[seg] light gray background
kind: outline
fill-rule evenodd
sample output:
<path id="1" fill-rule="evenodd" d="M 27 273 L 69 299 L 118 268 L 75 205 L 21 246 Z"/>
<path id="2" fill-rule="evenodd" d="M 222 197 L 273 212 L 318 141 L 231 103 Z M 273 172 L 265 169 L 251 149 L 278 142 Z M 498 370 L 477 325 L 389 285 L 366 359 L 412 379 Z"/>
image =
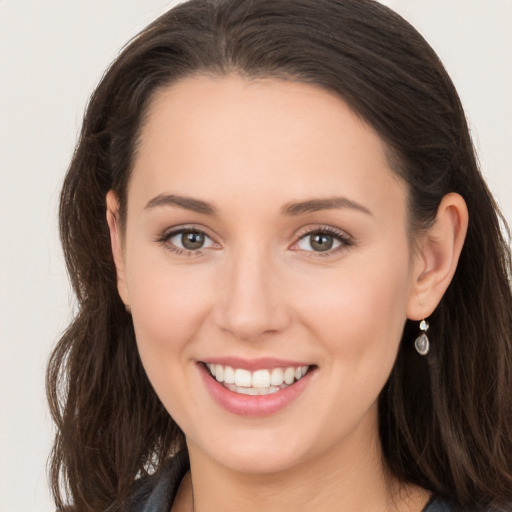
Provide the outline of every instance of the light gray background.
<path id="1" fill-rule="evenodd" d="M 58 240 L 56 217 L 59 187 L 74 147 L 84 106 L 95 84 L 123 44 L 154 18 L 176 2 L 159 0 L 0 0 L 0 372 L 0 512 L 45 512 L 53 510 L 46 484 L 45 464 L 51 443 L 51 425 L 46 408 L 44 389 L 44 367 L 51 348 L 69 320 L 72 301 L 68 288 Z M 484 172 L 510 223 L 512 219 L 512 66 L 512 0 L 383 0 L 413 23 L 437 50 L 456 84 L 465 106 Z"/>

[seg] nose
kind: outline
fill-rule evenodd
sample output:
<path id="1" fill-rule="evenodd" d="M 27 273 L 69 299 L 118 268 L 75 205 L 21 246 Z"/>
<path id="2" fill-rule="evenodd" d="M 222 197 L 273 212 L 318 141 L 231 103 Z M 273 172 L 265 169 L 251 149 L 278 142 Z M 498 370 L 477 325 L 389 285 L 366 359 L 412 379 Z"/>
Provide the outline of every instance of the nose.
<path id="1" fill-rule="evenodd" d="M 279 273 L 266 254 L 249 254 L 245 251 L 226 264 L 225 271 L 221 277 L 222 281 L 220 299 L 215 306 L 215 319 L 219 328 L 241 340 L 248 341 L 256 340 L 266 335 L 273 334 L 283 331 L 289 324 L 291 320 L 290 310 L 287 306 L 280 283 Z"/>

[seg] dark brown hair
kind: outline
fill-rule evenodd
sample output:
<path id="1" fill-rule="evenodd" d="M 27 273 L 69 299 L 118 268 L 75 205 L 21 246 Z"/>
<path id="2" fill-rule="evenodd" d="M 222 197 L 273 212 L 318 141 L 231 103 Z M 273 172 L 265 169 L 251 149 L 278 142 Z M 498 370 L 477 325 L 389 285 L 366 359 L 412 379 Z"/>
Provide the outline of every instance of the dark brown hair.
<path id="1" fill-rule="evenodd" d="M 457 191 L 466 201 L 470 215 L 469 231 L 454 279 L 430 320 L 431 353 L 423 359 L 410 347 L 418 326 L 406 325 L 396 364 L 379 400 L 380 430 L 385 459 L 391 471 L 404 482 L 412 482 L 436 493 L 463 511 L 512 504 L 512 302 L 510 284 L 510 253 L 500 228 L 500 215 L 478 169 L 462 106 L 452 83 L 435 53 L 413 27 L 391 10 L 371 0 L 191 0 L 161 16 L 130 43 L 110 67 L 91 97 L 78 144 L 63 185 L 60 207 L 61 238 L 70 277 L 77 299 L 77 314 L 53 352 L 48 366 L 47 387 L 51 411 L 58 428 L 50 468 L 52 487 L 58 510 L 65 510 L 65 498 L 58 481 L 63 481 L 74 511 L 119 511 L 136 478 L 159 468 L 170 455 L 183 446 L 183 434 L 160 403 L 145 374 L 137 352 L 132 321 L 118 295 L 105 212 L 105 195 L 111 188 L 117 192 L 123 214 L 131 166 L 145 112 L 156 91 L 184 77 L 199 73 L 219 75 L 235 72 L 248 78 L 271 77 L 310 83 L 338 94 L 360 117 L 372 126 L 386 143 L 395 172 L 408 184 L 411 234 L 431 224 L 443 195 Z"/>

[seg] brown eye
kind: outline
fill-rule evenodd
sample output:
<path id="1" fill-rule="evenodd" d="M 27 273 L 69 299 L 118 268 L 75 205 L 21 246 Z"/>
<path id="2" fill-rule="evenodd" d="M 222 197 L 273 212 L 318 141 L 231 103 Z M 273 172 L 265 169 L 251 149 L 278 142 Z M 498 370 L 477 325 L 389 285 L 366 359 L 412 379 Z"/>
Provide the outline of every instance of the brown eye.
<path id="1" fill-rule="evenodd" d="M 327 230 L 319 230 L 317 231 L 313 231 L 302 236 L 297 243 L 297 248 L 303 251 L 322 253 L 333 251 L 344 246 L 351 246 L 351 241 L 344 233 L 340 232 L 332 233 Z"/>
<path id="2" fill-rule="evenodd" d="M 330 250 L 334 244 L 334 239 L 332 236 L 321 233 L 316 233 L 318 234 L 311 235 L 309 243 L 312 249 L 319 252 Z"/>
<path id="3" fill-rule="evenodd" d="M 213 242 L 206 234 L 201 231 L 190 229 L 186 230 L 180 230 L 170 234 L 166 239 L 174 247 L 187 251 L 195 251 L 214 246 Z"/>
<path id="4" fill-rule="evenodd" d="M 181 233 L 181 243 L 184 248 L 188 250 L 196 250 L 202 248 L 205 242 L 205 238 L 204 234 L 196 231 L 192 231 L 188 232 Z"/>

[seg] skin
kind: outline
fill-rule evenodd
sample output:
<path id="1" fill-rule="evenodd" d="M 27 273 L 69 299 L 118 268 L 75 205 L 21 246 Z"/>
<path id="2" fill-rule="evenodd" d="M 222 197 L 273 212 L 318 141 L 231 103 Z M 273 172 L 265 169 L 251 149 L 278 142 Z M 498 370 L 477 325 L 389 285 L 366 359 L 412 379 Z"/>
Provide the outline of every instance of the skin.
<path id="1" fill-rule="evenodd" d="M 107 212 L 121 298 L 131 308 L 141 359 L 156 393 L 185 433 L 191 461 L 191 474 L 184 480 L 173 510 L 215 511 L 220 510 L 421 510 L 429 496 L 424 490 L 400 484 L 385 472 L 378 433 L 377 398 L 393 366 L 406 319 L 420 320 L 432 313 L 453 276 L 467 226 L 467 212 L 462 198 L 451 193 L 442 200 L 434 226 L 410 247 L 407 229 L 407 188 L 389 167 L 380 137 L 335 96 L 311 85 L 277 80 L 247 80 L 236 75 L 209 77 L 199 75 L 182 80 L 158 94 L 152 103 L 142 134 L 128 191 L 126 229 L 119 229 L 117 196 L 111 191 L 107 197 Z M 229 413 L 213 401 L 200 376 L 197 362 L 220 356 L 249 358 L 270 357 L 303 361 L 316 367 L 304 391 L 281 411 L 264 417 L 245 417 Z M 207 235 L 205 246 L 197 251 L 175 252 L 182 237 L 171 232 L 184 227 L 203 231 Z M 292 203 L 335 197 L 345 198 L 337 207 L 288 214 L 285 209 Z M 212 205 L 215 215 L 157 201 L 163 195 L 191 197 Z M 327 229 L 335 250 L 322 253 L 312 249 L 310 232 Z"/>

